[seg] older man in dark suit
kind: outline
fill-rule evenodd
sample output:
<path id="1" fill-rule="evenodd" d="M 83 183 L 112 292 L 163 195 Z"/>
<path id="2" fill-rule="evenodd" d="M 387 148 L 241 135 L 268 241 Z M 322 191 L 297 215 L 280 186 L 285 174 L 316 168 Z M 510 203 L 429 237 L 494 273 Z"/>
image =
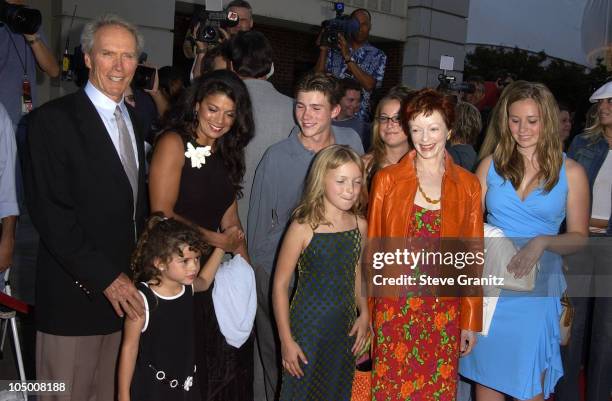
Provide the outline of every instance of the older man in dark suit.
<path id="1" fill-rule="evenodd" d="M 134 317 L 143 314 L 143 302 L 129 276 L 129 261 L 146 214 L 146 194 L 144 169 L 143 130 L 123 100 L 123 94 L 133 77 L 142 40 L 134 26 L 116 16 L 107 15 L 86 25 L 81 38 L 86 64 L 90 70 L 89 81 L 84 89 L 48 103 L 33 112 L 30 117 L 25 165 L 26 204 L 41 238 L 37 263 L 36 303 L 37 307 L 37 379 L 42 380 L 59 380 L 67 383 L 70 388 L 70 396 L 41 396 L 40 400 L 113 400 L 115 391 L 115 369 L 121 337 L 122 316 Z"/>

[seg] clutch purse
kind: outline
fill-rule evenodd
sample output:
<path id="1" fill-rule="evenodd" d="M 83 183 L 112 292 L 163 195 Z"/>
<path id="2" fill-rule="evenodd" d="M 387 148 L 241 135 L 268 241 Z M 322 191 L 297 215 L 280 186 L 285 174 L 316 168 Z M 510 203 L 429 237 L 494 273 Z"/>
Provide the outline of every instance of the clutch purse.
<path id="1" fill-rule="evenodd" d="M 357 366 L 354 377 L 352 385 L 351 397 L 351 401 L 371 401 L 372 397 L 372 382 L 371 361 L 369 358 L 367 361 Z M 368 367 L 368 363 L 369 365 L 369 370 Z"/>
<path id="2" fill-rule="evenodd" d="M 370 345 L 371 337 L 357 356 L 357 362 L 352 386 L 351 397 L 351 401 L 371 401 L 372 397 L 372 361 L 370 355 Z"/>
<path id="3" fill-rule="evenodd" d="M 571 331 L 574 315 L 574 308 L 570 301 L 570 300 L 566 293 L 564 293 L 561 299 L 562 311 L 560 319 L 560 345 L 565 346 L 569 343 L 571 335 Z"/>
<path id="4" fill-rule="evenodd" d="M 539 267 L 539 262 L 534 266 L 528 274 L 520 278 L 515 278 L 513 273 L 507 271 L 507 267 L 511 259 L 518 251 L 513 242 L 507 238 L 501 229 L 495 226 L 485 223 L 484 231 L 486 252 L 485 257 L 484 277 L 491 275 L 499 278 L 503 278 L 503 284 L 497 285 L 498 288 L 507 290 L 527 292 L 532 291 L 535 287 L 536 274 Z"/>

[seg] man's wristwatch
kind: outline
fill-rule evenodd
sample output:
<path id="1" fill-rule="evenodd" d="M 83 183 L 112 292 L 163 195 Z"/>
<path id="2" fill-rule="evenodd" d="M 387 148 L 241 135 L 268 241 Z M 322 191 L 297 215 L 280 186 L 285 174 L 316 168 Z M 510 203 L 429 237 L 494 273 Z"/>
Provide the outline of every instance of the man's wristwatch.
<path id="1" fill-rule="evenodd" d="M 354 62 L 354 58 L 353 60 L 352 56 L 348 56 L 350 57 L 345 57 L 344 60 L 347 65 L 351 62 Z"/>
<path id="2" fill-rule="evenodd" d="M 39 41 L 40 39 L 41 38 L 37 35 L 34 36 L 34 37 L 30 39 L 26 39 L 29 44 L 31 45 Z"/>

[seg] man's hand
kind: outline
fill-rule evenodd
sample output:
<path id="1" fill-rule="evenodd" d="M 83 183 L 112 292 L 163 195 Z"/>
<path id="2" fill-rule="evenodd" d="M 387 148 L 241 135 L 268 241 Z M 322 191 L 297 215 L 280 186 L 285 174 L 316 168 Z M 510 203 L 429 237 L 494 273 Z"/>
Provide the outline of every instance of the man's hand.
<path id="1" fill-rule="evenodd" d="M 329 47 L 321 44 L 322 35 L 324 30 L 321 30 L 316 40 L 316 44 L 320 50 L 318 58 L 314 70 L 317 72 L 324 72 L 325 70 L 326 62 L 329 51 Z"/>
<path id="2" fill-rule="evenodd" d="M 222 28 L 218 28 L 219 34 L 220 32 L 219 42 L 221 43 L 225 41 L 226 40 L 230 39 L 230 35 L 226 30 Z"/>
<path id="3" fill-rule="evenodd" d="M 3 272 L 12 265 L 14 247 L 15 243 L 15 233 L 17 218 L 17 216 L 7 216 L 1 219 L 0 236 L 0 272 Z"/>
<path id="4" fill-rule="evenodd" d="M 128 316 L 128 317 L 135 320 L 136 319 L 144 314 L 144 303 L 138 291 L 126 274 L 122 273 L 104 290 L 104 294 L 110 302 L 118 316 L 123 317 L 125 312 Z"/>
<path id="5" fill-rule="evenodd" d="M 11 238 L 0 242 L 0 273 L 5 271 L 12 265 L 14 242 Z"/>
<path id="6" fill-rule="evenodd" d="M 475 332 L 470 330 L 462 329 L 460 333 L 460 357 L 467 356 L 471 352 L 477 341 L 477 337 Z"/>
<path id="7" fill-rule="evenodd" d="M 29 42 L 31 42 L 35 41 L 40 40 L 40 37 L 36 34 L 26 34 L 24 33 L 23 35 L 25 39 Z"/>
<path id="8" fill-rule="evenodd" d="M 244 232 L 237 226 L 231 226 L 224 230 L 222 234 L 224 238 L 224 246 L 221 246 L 223 250 L 230 253 L 235 253 L 237 249 L 242 243 L 245 237 Z"/>
<path id="9" fill-rule="evenodd" d="M 351 55 L 350 51 L 350 47 L 343 34 L 339 33 L 338 34 L 338 46 L 342 55 L 343 59 L 349 59 Z"/>
<path id="10" fill-rule="evenodd" d="M 321 29 L 316 40 L 315 44 L 322 50 L 328 51 L 329 49 L 329 47 L 325 45 L 322 45 L 321 39 L 322 40 L 323 29 Z"/>

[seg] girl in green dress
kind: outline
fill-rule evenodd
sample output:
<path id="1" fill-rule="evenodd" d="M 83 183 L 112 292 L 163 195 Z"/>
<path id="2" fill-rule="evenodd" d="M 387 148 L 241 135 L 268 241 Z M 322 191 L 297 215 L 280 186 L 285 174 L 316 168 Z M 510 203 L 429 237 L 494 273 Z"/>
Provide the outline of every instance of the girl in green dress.
<path id="1" fill-rule="evenodd" d="M 280 400 L 292 400 L 350 401 L 355 366 L 355 356 L 365 345 L 370 333 L 367 300 L 361 289 L 360 258 L 363 239 L 367 230 L 366 223 L 359 212 L 363 197 L 363 164 L 359 156 L 346 146 L 332 145 L 319 152 L 314 161 L 307 179 L 303 199 L 293 215 L 293 220 L 286 233 L 278 258 L 273 287 L 273 305 L 281 342 L 282 362 L 284 370 Z M 297 265 L 297 288 L 289 306 L 289 286 Z"/>

